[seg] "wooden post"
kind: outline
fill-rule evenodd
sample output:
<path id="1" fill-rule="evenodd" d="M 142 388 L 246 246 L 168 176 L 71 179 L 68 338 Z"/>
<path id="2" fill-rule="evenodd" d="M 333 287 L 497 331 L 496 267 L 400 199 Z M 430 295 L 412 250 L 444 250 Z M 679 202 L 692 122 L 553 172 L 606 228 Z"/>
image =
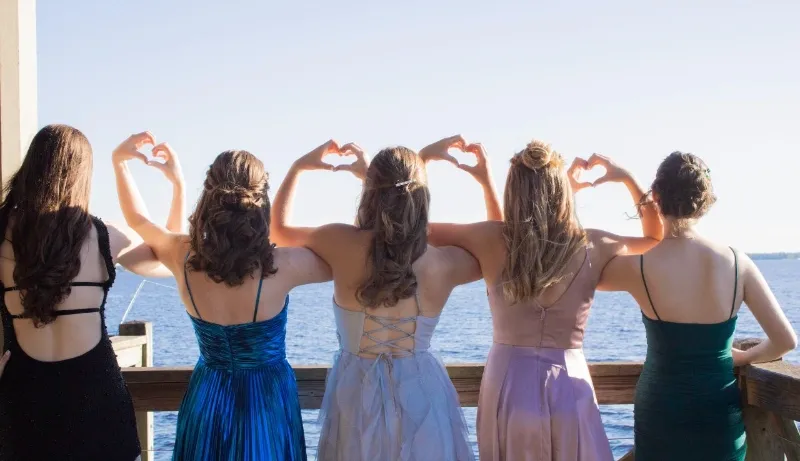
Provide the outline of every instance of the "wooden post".
<path id="1" fill-rule="evenodd" d="M 119 336 L 143 336 L 147 339 L 141 349 L 141 367 L 153 367 L 153 326 L 151 322 L 135 321 L 130 321 L 119 325 Z M 153 454 L 154 446 L 154 430 L 153 413 L 146 411 L 136 411 L 137 428 L 142 451 L 141 461 L 152 461 L 154 458 Z"/>
<path id="2" fill-rule="evenodd" d="M 635 461 L 635 448 L 632 448 L 629 452 L 621 457 L 619 461 Z"/>
<path id="3" fill-rule="evenodd" d="M 0 187 L 5 185 L 6 181 L 19 167 L 29 144 L 37 128 L 37 81 L 36 50 L 36 0 L 0 0 Z M 3 338 L 2 323 L 0 320 L 0 350 L 3 349 Z"/>

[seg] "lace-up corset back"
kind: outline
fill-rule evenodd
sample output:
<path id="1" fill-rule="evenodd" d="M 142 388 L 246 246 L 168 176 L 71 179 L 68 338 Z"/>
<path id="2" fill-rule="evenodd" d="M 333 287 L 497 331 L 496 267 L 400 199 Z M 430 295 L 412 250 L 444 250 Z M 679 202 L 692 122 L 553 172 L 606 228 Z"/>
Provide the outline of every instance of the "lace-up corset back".
<path id="1" fill-rule="evenodd" d="M 409 356 L 417 352 L 429 350 L 433 333 L 438 323 L 439 317 L 426 317 L 421 315 L 419 297 L 415 294 L 416 316 L 396 317 L 381 316 L 369 313 L 363 307 L 361 311 L 352 311 L 344 309 L 333 300 L 338 339 L 342 350 L 358 355 L 367 356 L 390 355 L 396 357 Z"/>

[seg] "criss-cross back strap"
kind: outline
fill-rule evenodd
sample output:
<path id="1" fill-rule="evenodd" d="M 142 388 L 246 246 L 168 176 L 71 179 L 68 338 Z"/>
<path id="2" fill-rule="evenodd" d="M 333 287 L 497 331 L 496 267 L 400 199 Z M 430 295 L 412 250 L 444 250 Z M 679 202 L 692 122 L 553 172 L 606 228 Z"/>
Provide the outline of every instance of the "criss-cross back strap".
<path id="1" fill-rule="evenodd" d="M 367 347 L 360 347 L 359 353 L 372 353 L 375 349 L 384 348 L 388 348 L 394 351 L 409 355 L 413 354 L 414 350 L 403 346 L 398 343 L 407 339 L 414 339 L 415 333 L 411 333 L 399 327 L 403 325 L 410 323 L 416 322 L 417 318 L 421 313 L 419 298 L 418 293 L 415 293 L 416 315 L 396 319 L 373 315 L 367 312 L 365 308 L 362 311 L 366 318 L 380 325 L 373 329 L 364 331 L 363 335 L 375 343 Z M 374 334 L 387 330 L 394 331 L 401 334 L 399 337 L 387 340 L 382 340 L 373 336 Z"/>
<path id="2" fill-rule="evenodd" d="M 187 290 L 190 300 L 198 318 L 203 319 L 195 303 L 192 292 L 190 286 L 187 273 L 187 267 L 188 263 L 189 253 L 187 253 L 184 264 L 184 277 Z"/>

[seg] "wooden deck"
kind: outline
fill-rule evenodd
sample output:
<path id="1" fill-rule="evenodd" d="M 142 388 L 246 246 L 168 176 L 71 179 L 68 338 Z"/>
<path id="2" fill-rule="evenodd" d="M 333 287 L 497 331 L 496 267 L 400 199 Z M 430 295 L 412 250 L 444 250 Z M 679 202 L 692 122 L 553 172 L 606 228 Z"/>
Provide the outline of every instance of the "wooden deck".
<path id="1" fill-rule="evenodd" d="M 800 366 L 780 361 L 737 369 L 744 405 L 744 414 L 748 438 L 748 461 L 800 461 L 800 435 L 795 424 L 800 418 Z M 119 327 L 122 336 L 112 338 L 124 376 L 130 389 L 140 425 L 139 430 L 144 451 L 153 449 L 152 411 L 176 411 L 187 388 L 193 367 L 152 367 L 152 335 L 152 325 L 148 322 L 130 322 Z M 642 363 L 626 362 L 608 362 L 589 364 L 599 404 L 632 404 L 636 384 L 642 369 Z M 330 367 L 326 365 L 295 367 L 301 406 L 305 409 L 319 409 L 324 391 L 325 379 Z M 478 392 L 484 367 L 481 363 L 447 364 L 449 375 L 459 395 L 462 406 L 473 407 L 477 405 Z M 738 341 L 739 346 L 745 349 L 757 344 L 757 340 Z M 621 459 L 627 461 L 633 460 L 635 455 L 631 452 Z M 152 451 L 142 455 L 144 460 L 152 459 Z"/>

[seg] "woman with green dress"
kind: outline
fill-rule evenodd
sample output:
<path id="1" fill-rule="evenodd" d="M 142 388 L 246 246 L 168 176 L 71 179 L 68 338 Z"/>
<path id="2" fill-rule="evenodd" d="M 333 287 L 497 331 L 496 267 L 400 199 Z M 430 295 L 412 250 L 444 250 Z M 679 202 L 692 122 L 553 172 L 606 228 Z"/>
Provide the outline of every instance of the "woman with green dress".
<path id="1" fill-rule="evenodd" d="M 609 263 L 603 271 L 598 289 L 608 291 L 626 291 L 634 297 L 641 309 L 647 337 L 647 355 L 642 373 L 637 385 L 634 407 L 635 454 L 637 461 L 662 460 L 743 461 L 746 453 L 745 430 L 742 418 L 741 399 L 734 374 L 734 367 L 777 359 L 797 346 L 796 335 L 757 266 L 746 255 L 699 235 L 694 225 L 716 201 L 708 168 L 702 160 L 690 153 L 674 152 L 661 163 L 652 186 L 652 200 L 659 208 L 664 228 L 664 239 L 643 256 L 618 256 Z M 739 308 L 743 302 L 748 306 L 768 338 L 747 352 L 733 348 L 732 343 Z"/>

